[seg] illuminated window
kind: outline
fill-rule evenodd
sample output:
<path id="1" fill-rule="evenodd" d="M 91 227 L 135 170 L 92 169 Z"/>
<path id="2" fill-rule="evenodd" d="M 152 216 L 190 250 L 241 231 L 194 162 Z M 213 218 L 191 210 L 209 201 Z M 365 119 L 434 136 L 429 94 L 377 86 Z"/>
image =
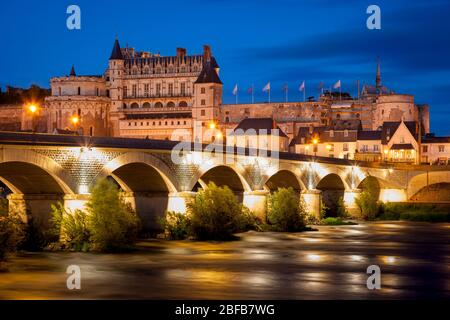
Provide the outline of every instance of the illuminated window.
<path id="1" fill-rule="evenodd" d="M 445 146 L 443 145 L 439 145 L 438 148 L 439 152 L 445 152 Z"/>
<path id="2" fill-rule="evenodd" d="M 428 151 L 428 146 L 424 145 L 426 146 L 422 146 L 422 151 L 425 153 L 429 152 Z"/>

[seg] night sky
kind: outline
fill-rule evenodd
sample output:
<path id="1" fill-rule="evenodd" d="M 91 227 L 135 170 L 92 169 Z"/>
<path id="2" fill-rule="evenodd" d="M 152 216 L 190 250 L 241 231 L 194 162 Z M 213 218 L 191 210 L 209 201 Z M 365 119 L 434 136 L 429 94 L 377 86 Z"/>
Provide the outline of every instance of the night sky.
<path id="1" fill-rule="evenodd" d="M 78 74 L 102 74 L 105 70 L 116 34 L 122 45 L 165 55 L 175 55 L 175 47 L 185 47 L 189 53 L 201 53 L 203 44 L 209 44 L 221 68 L 221 78 L 224 83 L 224 103 L 234 103 L 232 89 L 237 82 L 240 90 L 239 102 L 250 102 L 246 89 L 254 83 L 256 102 L 268 99 L 261 89 L 268 80 L 272 83 L 272 101 L 283 101 L 282 85 L 289 84 L 289 100 L 302 100 L 303 94 L 298 91 L 299 84 L 306 79 L 307 96 L 317 95 L 320 81 L 330 88 L 338 79 L 342 81 L 343 90 L 356 95 L 356 81 L 374 84 L 377 57 L 381 57 L 382 83 L 399 93 L 414 93 L 417 103 L 430 103 L 432 131 L 440 135 L 450 135 L 450 22 L 450 1 L 435 0 L 419 1 L 399 0 L 381 1 L 350 0 L 346 1 L 310 0 L 212 0 L 208 1 L 192 0 L 149 1 L 63 0 L 2 1 L 0 15 L 1 45 L 0 58 L 0 85 L 27 86 L 34 83 L 48 88 L 50 77 L 68 74 L 73 63 Z M 82 28 L 79 32 L 66 29 L 66 8 L 72 4 L 80 5 L 82 13 Z M 368 30 L 366 26 L 366 7 L 374 3 L 381 7 L 382 30 Z"/>

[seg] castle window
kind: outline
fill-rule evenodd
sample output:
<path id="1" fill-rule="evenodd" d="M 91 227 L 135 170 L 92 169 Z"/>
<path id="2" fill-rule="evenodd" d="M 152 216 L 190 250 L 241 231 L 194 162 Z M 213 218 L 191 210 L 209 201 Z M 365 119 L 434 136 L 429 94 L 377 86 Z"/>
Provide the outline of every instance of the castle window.
<path id="1" fill-rule="evenodd" d="M 348 151 L 349 150 L 348 145 L 349 144 L 345 143 L 343 145 L 343 151 Z"/>
<path id="2" fill-rule="evenodd" d="M 149 94 L 149 84 L 144 84 L 144 93 L 147 98 Z"/>
<path id="3" fill-rule="evenodd" d="M 62 94 L 61 95 L 62 91 L 60 86 L 58 89 L 59 93 L 59 96 L 63 95 Z"/>
<path id="4" fill-rule="evenodd" d="M 130 107 L 131 109 L 135 109 L 139 108 L 139 107 L 138 103 L 132 103 Z"/>
<path id="5" fill-rule="evenodd" d="M 188 122 L 184 121 L 184 125 L 188 124 L 186 123 Z"/>
<path id="6" fill-rule="evenodd" d="M 373 151 L 376 152 L 380 151 L 379 150 L 379 145 L 374 145 L 373 147 Z"/>
<path id="7" fill-rule="evenodd" d="M 163 106 L 164 105 L 160 102 L 156 102 L 154 106 L 156 108 L 162 108 Z"/>
<path id="8" fill-rule="evenodd" d="M 78 95 L 81 95 L 81 89 L 82 88 L 78 87 Z"/>
<path id="9" fill-rule="evenodd" d="M 344 137 L 348 137 L 349 133 L 347 129 L 345 130 L 344 131 Z"/>
<path id="10" fill-rule="evenodd" d="M 181 83 L 181 90 L 180 88 L 181 92 L 181 94 L 183 97 L 186 93 L 186 83 L 182 82 L 184 83 Z"/>
<path id="11" fill-rule="evenodd" d="M 334 137 L 334 130 L 330 130 L 329 135 L 329 137 Z"/>
<path id="12" fill-rule="evenodd" d="M 126 98 L 127 98 L 128 95 L 127 86 L 124 86 L 123 89 L 123 97 Z"/>
<path id="13" fill-rule="evenodd" d="M 173 94 L 173 85 L 171 82 L 168 86 L 168 91 L 170 92 L 168 92 L 171 97 Z"/>
<path id="14" fill-rule="evenodd" d="M 137 96 L 137 86 L 138 85 L 134 84 L 132 86 L 132 96 L 135 97 Z"/>
<path id="15" fill-rule="evenodd" d="M 93 134 L 94 130 L 92 126 L 91 126 L 89 130 L 89 135 L 92 136 L 93 136 Z"/>
<path id="16" fill-rule="evenodd" d="M 174 108 L 175 107 L 175 103 L 173 102 L 168 102 L 167 107 L 170 108 Z"/>
<path id="17" fill-rule="evenodd" d="M 444 145 L 440 145 L 439 144 L 438 149 L 440 153 L 445 152 L 445 146 Z"/>
<path id="18" fill-rule="evenodd" d="M 422 147 L 422 149 L 423 153 L 427 153 L 428 151 L 428 146 L 426 145 Z"/>
<path id="19" fill-rule="evenodd" d="M 337 119 L 340 119 L 341 117 L 340 113 L 339 115 L 338 113 L 336 116 Z"/>
<path id="20" fill-rule="evenodd" d="M 159 83 L 157 84 L 156 85 L 156 94 L 159 95 L 161 94 L 161 84 Z"/>
<path id="21" fill-rule="evenodd" d="M 145 102 L 142 107 L 145 108 L 150 108 L 150 103 L 149 102 Z"/>
<path id="22" fill-rule="evenodd" d="M 205 94 L 206 93 L 206 89 L 205 88 L 201 88 L 201 94 Z"/>
<path id="23" fill-rule="evenodd" d="M 99 96 L 99 90 L 100 89 L 96 88 L 96 95 Z"/>
<path id="24" fill-rule="evenodd" d="M 226 117 L 225 120 L 226 123 L 229 123 L 230 122 L 230 118 L 228 117 Z"/>
<path id="25" fill-rule="evenodd" d="M 203 98 L 201 101 L 201 105 L 206 105 L 206 102 Z"/>
<path id="26" fill-rule="evenodd" d="M 188 107 L 188 105 L 186 101 L 182 101 L 179 103 L 179 107 L 185 108 L 183 107 Z"/>
<path id="27" fill-rule="evenodd" d="M 128 126 L 131 126 L 131 122 L 130 123 L 129 121 Z"/>
<path id="28" fill-rule="evenodd" d="M 109 97 L 110 97 L 110 91 L 108 90 L 106 90 L 106 96 Z"/>
<path id="29" fill-rule="evenodd" d="M 201 110 L 201 116 L 205 116 L 205 110 Z"/>

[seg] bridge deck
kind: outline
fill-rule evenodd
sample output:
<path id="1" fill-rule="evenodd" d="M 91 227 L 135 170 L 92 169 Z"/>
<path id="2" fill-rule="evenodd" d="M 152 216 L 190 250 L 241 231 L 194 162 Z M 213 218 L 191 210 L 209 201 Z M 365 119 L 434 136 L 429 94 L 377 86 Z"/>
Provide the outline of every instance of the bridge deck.
<path id="1" fill-rule="evenodd" d="M 90 147 L 103 148 L 136 149 L 153 150 L 170 151 L 180 142 L 164 140 L 141 139 L 110 137 L 97 137 L 73 135 L 65 135 L 15 132 L 0 132 L 0 145 L 48 146 L 67 147 Z M 392 163 L 375 163 L 365 162 L 343 159 L 320 157 L 284 152 L 279 152 L 279 159 L 284 160 L 314 162 L 339 165 L 357 165 L 362 167 L 389 168 L 404 170 L 422 170 L 426 171 L 443 170 L 450 170 L 450 166 L 442 166 L 419 165 Z M 245 149 L 245 155 L 254 154 L 250 148 Z M 201 145 L 203 151 L 207 145 Z M 234 154 L 237 154 L 237 148 L 234 148 Z M 194 150 L 194 143 L 192 143 L 192 150 Z M 200 149 L 197 144 L 197 150 Z"/>

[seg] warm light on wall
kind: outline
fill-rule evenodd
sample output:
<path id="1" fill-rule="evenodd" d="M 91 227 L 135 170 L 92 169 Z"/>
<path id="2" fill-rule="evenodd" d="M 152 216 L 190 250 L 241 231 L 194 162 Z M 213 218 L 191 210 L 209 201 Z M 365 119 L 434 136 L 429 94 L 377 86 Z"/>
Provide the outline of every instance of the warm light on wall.
<path id="1" fill-rule="evenodd" d="M 380 201 L 385 202 L 402 202 L 407 201 L 406 191 L 403 189 L 381 189 L 380 192 Z"/>
<path id="2" fill-rule="evenodd" d="M 356 205 L 356 199 L 358 195 L 358 193 L 357 192 L 353 192 L 349 191 L 350 192 L 345 192 L 344 195 L 343 199 L 346 206 L 349 207 L 355 207 Z"/>
<path id="3" fill-rule="evenodd" d="M 85 185 L 83 185 L 83 184 L 79 186 L 79 194 L 89 194 L 89 186 Z"/>

